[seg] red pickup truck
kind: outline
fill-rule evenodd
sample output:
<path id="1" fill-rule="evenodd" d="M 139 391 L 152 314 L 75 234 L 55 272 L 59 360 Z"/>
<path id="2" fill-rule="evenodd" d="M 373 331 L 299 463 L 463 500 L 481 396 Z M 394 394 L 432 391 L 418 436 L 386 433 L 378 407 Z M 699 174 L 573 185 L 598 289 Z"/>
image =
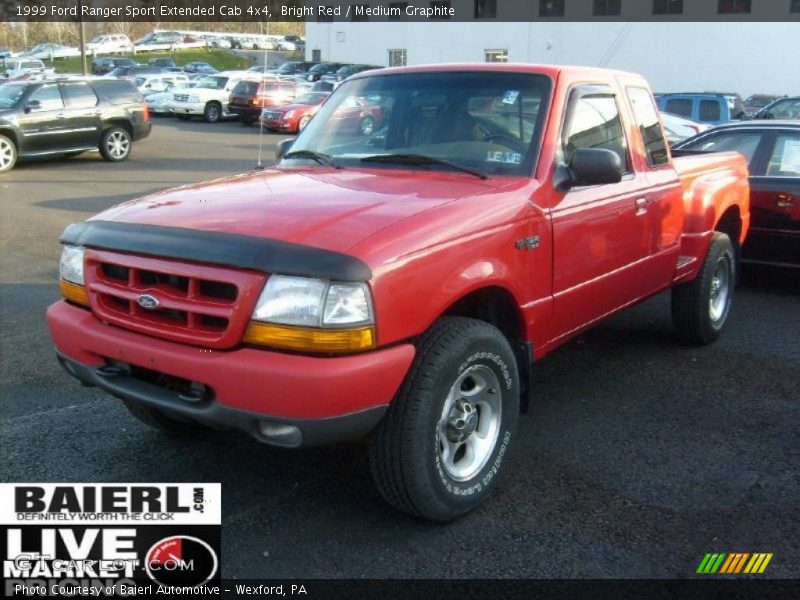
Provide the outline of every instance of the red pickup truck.
<path id="1" fill-rule="evenodd" d="M 155 427 L 181 433 L 199 426 L 238 429 L 265 443 L 294 447 L 368 437 L 373 474 L 380 492 L 394 506 L 427 519 L 447 521 L 474 509 L 495 486 L 515 440 L 515 424 L 529 402 L 532 363 L 607 316 L 671 287 L 673 320 L 678 334 L 689 343 L 706 344 L 717 338 L 727 321 L 737 272 L 737 258 L 749 226 L 747 165 L 741 154 L 723 153 L 672 159 L 647 82 L 635 74 L 583 68 L 508 64 L 434 66 L 370 71 L 350 78 L 332 95 L 297 139 L 280 143 L 278 165 L 265 170 L 175 189 L 123 204 L 64 230 L 60 271 L 63 299 L 49 308 L 48 321 L 61 364 L 72 377 L 118 396 L 136 417 Z M 339 108 L 354 103 L 376 106 L 383 116 L 380 126 L 366 132 L 333 118 Z"/>

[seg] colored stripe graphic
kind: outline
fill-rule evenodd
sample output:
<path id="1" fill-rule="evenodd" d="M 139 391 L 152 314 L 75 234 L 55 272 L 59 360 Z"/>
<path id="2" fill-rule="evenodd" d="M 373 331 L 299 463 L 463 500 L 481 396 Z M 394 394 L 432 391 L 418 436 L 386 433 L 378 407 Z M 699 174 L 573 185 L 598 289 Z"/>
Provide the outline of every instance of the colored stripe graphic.
<path id="1" fill-rule="evenodd" d="M 707 553 L 701 562 L 696 572 L 703 574 L 716 574 L 726 557 L 726 553 Z"/>
<path id="2" fill-rule="evenodd" d="M 731 553 L 720 570 L 720 574 L 728 574 L 739 573 L 744 565 L 749 553 Z"/>
<path id="3" fill-rule="evenodd" d="M 744 573 L 753 574 L 760 574 L 764 572 L 767 566 L 773 557 L 773 553 L 755 553 L 752 557 L 744 571 Z"/>
<path id="4" fill-rule="evenodd" d="M 760 574 L 764 573 L 773 556 L 773 553 L 706 553 L 695 573 L 702 574 Z"/>

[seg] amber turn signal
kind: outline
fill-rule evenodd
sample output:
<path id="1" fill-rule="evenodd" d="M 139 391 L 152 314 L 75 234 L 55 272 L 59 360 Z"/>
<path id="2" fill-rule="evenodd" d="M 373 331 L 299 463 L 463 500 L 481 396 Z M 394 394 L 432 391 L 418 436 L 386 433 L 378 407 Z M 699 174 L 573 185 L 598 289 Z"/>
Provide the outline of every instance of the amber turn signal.
<path id="1" fill-rule="evenodd" d="M 315 329 L 264 323 L 253 321 L 249 326 L 244 339 L 245 343 L 253 344 L 275 348 L 308 352 L 331 353 L 356 352 L 370 349 L 375 347 L 375 332 L 372 326 L 354 329 Z"/>
<path id="2" fill-rule="evenodd" d="M 77 304 L 83 305 L 88 307 L 90 305 L 89 298 L 84 286 L 73 283 L 60 278 L 60 290 L 63 297 L 67 300 Z"/>

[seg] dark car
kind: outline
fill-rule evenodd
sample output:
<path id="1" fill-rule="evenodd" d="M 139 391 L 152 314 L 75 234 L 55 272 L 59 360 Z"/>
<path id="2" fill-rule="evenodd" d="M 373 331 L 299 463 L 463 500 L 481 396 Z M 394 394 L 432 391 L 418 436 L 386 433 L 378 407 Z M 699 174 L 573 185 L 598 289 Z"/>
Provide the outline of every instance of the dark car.
<path id="1" fill-rule="evenodd" d="M 138 66 L 138 63 L 129 58 L 118 58 L 106 56 L 100 56 L 93 59 L 91 67 L 92 74 L 98 75 L 102 75 L 110 72 L 117 68 L 128 68 Z"/>
<path id="2" fill-rule="evenodd" d="M 141 94 L 130 82 L 116 79 L 66 79 L 32 82 L 11 82 L 0 86 L 0 173 L 12 169 L 18 158 L 55 154 L 77 154 L 85 151 L 99 150 L 105 160 L 115 162 L 126 160 L 130 155 L 133 142 L 148 136 L 151 130 L 150 118 Z"/>
<path id="3" fill-rule="evenodd" d="M 278 67 L 270 72 L 278 76 L 291 76 L 306 73 L 313 67 L 319 63 L 312 61 L 288 61 L 283 63 Z"/>
<path id="4" fill-rule="evenodd" d="M 750 232 L 742 250 L 743 262 L 766 263 L 787 266 L 800 267 L 800 122 L 770 120 L 733 123 L 715 128 L 690 139 L 676 146 L 677 152 L 702 152 L 735 151 L 741 153 L 748 159 L 750 174 L 750 200 L 751 222 Z"/>
<path id="5" fill-rule="evenodd" d="M 207 62 L 197 61 L 187 63 L 184 67 L 184 72 L 194 74 L 215 74 L 219 72 L 219 71 Z"/>
<path id="6" fill-rule="evenodd" d="M 777 100 L 768 105 L 757 113 L 755 119 L 776 119 L 791 120 L 800 119 L 800 97 L 790 97 Z"/>
<path id="7" fill-rule="evenodd" d="M 320 80 L 325 75 L 333 74 L 346 64 L 340 63 L 319 63 L 309 69 L 308 72 L 303 75 L 303 79 L 310 82 L 315 82 Z"/>
<path id="8" fill-rule="evenodd" d="M 298 92 L 298 85 L 292 81 L 284 81 L 269 79 L 264 81 L 254 80 L 243 80 L 236 84 L 231 92 L 228 108 L 230 112 L 238 115 L 241 122 L 245 125 L 251 124 L 257 120 L 261 114 L 263 108 L 288 104 L 294 100 Z"/>
<path id="9" fill-rule="evenodd" d="M 159 58 L 151 58 L 148 62 L 148 66 L 164 68 L 165 69 L 170 69 L 170 70 L 178 68 L 175 62 L 172 58 L 166 58 L 163 57 Z"/>
<path id="10" fill-rule="evenodd" d="M 750 118 L 754 117 L 758 112 L 776 100 L 786 96 L 781 96 L 762 94 L 755 94 L 748 97 L 744 102 L 746 116 Z"/>
<path id="11" fill-rule="evenodd" d="M 337 70 L 335 73 L 323 75 L 322 80 L 334 82 L 338 83 L 357 73 L 369 70 L 379 69 L 384 68 L 380 66 L 361 64 L 355 64 L 351 65 L 346 65 Z"/>

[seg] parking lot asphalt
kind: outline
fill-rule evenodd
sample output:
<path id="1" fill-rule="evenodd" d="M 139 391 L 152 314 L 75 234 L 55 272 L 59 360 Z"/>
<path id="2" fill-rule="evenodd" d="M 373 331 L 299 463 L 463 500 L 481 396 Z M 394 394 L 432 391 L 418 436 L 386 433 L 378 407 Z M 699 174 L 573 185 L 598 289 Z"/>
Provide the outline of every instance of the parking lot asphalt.
<path id="1" fill-rule="evenodd" d="M 236 433 L 211 433 L 192 439 L 168 438 L 136 422 L 115 399 L 72 382 L 57 366 L 44 320 L 45 307 L 57 299 L 58 236 L 65 226 L 115 204 L 165 188 L 246 171 L 256 165 L 258 130 L 230 122 L 216 125 L 157 118 L 152 136 L 135 145 L 130 162 L 109 165 L 93 153 L 70 159 L 29 162 L 0 177 L 0 480 L 14 482 L 223 482 L 222 576 L 244 578 L 410 577 L 431 578 L 691 577 L 706 552 L 774 552 L 766 576 L 800 578 L 800 276 L 796 273 L 748 269 L 735 297 L 728 331 L 717 344 L 700 349 L 683 346 L 671 335 L 668 295 L 662 295 L 609 320 L 541 361 L 535 368 L 535 397 L 529 414 L 523 418 L 514 453 L 500 488 L 488 503 L 456 523 L 434 526 L 393 511 L 382 501 L 372 483 L 363 445 L 344 445 L 297 451 L 267 447 Z M 264 136 L 264 154 L 271 160 L 279 135 Z"/>

